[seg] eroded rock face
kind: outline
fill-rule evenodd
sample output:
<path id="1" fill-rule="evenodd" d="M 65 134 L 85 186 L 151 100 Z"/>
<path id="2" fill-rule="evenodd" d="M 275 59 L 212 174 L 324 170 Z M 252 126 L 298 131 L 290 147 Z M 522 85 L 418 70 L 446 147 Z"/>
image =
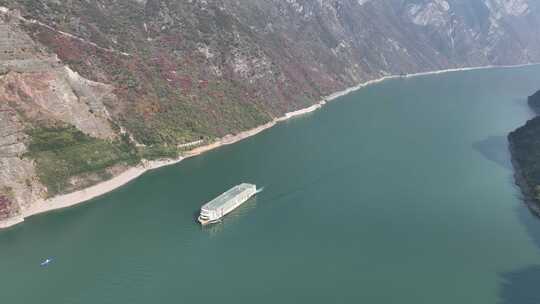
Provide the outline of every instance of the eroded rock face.
<path id="1" fill-rule="evenodd" d="M 5 206 L 11 206 L 15 215 L 20 210 L 45 197 L 46 190 L 37 177 L 33 162 L 23 154 L 27 151 L 25 143 L 29 140 L 24 130 L 39 123 L 62 122 L 72 124 L 84 132 L 94 137 L 101 138 L 112 138 L 116 136 L 110 126 L 108 114 L 100 100 L 110 95 L 110 87 L 87 81 L 66 68 L 55 68 L 48 71 L 42 70 L 34 73 L 28 72 L 23 73 L 12 72 L 0 77 L 0 195 L 5 197 Z"/>
<path id="2" fill-rule="evenodd" d="M 18 214 L 20 210 L 23 210 L 44 198 L 46 194 L 46 189 L 41 183 L 37 177 L 33 163 L 29 160 L 16 157 L 0 157 L 0 183 L 2 187 L 0 190 L 0 196 L 5 198 L 8 203 L 7 206 L 12 210 L 11 214 L 14 215 Z"/>
<path id="3" fill-rule="evenodd" d="M 111 127 L 109 115 L 102 101 L 107 99 L 114 100 L 111 86 L 87 80 L 59 62 L 58 58 L 46 52 L 41 46 L 33 41 L 12 19 L 0 18 L 0 219 L 18 215 L 21 211 L 44 198 L 47 192 L 37 176 L 35 166 L 32 160 L 26 157 L 28 137 L 25 131 L 32 126 L 62 122 L 76 126 L 80 130 L 93 137 L 109 139 L 117 136 Z"/>
<path id="4" fill-rule="evenodd" d="M 525 0 L 486 0 L 485 2 L 497 19 L 499 19 L 504 15 L 509 15 L 519 17 L 530 13 L 529 5 L 529 1 Z"/>
<path id="5" fill-rule="evenodd" d="M 0 199 L 0 220 L 7 219 L 12 217 L 18 214 L 18 209 L 14 204 L 7 196 L 1 194 Z"/>
<path id="6" fill-rule="evenodd" d="M 45 192 L 45 188 L 41 184 L 36 175 L 33 163 L 29 160 L 22 157 L 26 150 L 25 141 L 27 136 L 24 132 L 24 123 L 19 117 L 17 113 L 8 103 L 2 102 L 0 105 L 0 217 L 7 216 L 17 215 L 21 209 L 26 207 L 42 198 Z"/>
<path id="7" fill-rule="evenodd" d="M 112 87 L 86 80 L 66 67 L 49 67 L 48 71 L 40 69 L 36 72 L 10 72 L 0 78 L 0 99 L 10 104 L 26 118 L 31 121 L 60 121 L 74 125 L 83 132 L 97 138 L 111 138 L 115 136 L 110 124 L 108 113 L 101 101 L 104 98 L 111 98 Z"/>
<path id="8" fill-rule="evenodd" d="M 447 12 L 449 11 L 450 7 L 449 3 L 445 1 L 441 0 L 439 1 L 435 1 L 424 5 L 420 4 L 411 4 L 408 10 L 409 16 L 414 24 L 424 26 L 430 25 L 435 26 L 441 26 L 445 25 L 448 21 L 448 16 Z"/>

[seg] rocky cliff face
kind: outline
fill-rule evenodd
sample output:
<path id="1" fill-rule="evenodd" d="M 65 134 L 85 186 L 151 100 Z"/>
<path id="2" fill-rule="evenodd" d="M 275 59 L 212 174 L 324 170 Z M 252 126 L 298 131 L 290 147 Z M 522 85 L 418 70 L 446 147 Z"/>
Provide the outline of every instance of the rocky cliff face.
<path id="1" fill-rule="evenodd" d="M 55 193 L 78 188 L 69 182 L 90 175 L 107 178 L 106 169 L 120 162 L 132 163 L 143 157 L 169 156 L 177 152 L 174 147 L 203 137 L 207 140 L 253 127 L 291 110 L 310 105 L 323 96 L 361 82 L 386 75 L 470 66 L 519 64 L 540 61 L 540 5 L 534 0 L 236 0 L 177 1 L 171 0 L 23 0 L 0 0 L 0 165 L 0 215 L 10 216 L 55 188 Z M 49 138 L 55 129 L 69 140 L 54 138 L 62 147 L 62 153 L 36 139 Z M 60 181 L 51 177 L 49 158 L 66 167 Z M 107 162 L 90 161 L 85 157 L 98 147 L 110 156 Z M 70 170 L 73 163 L 86 163 L 81 168 Z M 68 157 L 71 150 L 78 151 L 79 158 Z"/>
<path id="2" fill-rule="evenodd" d="M 62 64 L 55 55 L 46 51 L 44 47 L 33 41 L 21 28 L 17 19 L 3 14 L 0 19 L 0 218 L 16 215 L 20 210 L 45 197 L 47 193 L 46 187 L 41 183 L 33 160 L 25 156 L 29 139 L 28 130 L 35 126 L 63 123 L 72 125 L 91 136 L 102 138 L 112 138 L 116 136 L 110 125 L 107 111 L 101 100 L 113 91 L 111 86 L 95 83 L 82 78 L 68 67 Z"/>

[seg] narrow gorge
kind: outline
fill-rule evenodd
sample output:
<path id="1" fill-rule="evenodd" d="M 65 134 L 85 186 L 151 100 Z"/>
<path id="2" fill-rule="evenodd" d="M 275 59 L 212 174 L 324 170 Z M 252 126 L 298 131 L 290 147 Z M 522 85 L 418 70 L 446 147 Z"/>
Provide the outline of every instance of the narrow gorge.
<path id="1" fill-rule="evenodd" d="M 317 0 L 212 1 L 132 0 L 72 0 L 0 0 L 0 219 L 10 219 L 45 199 L 84 188 L 118 175 L 145 160 L 177 158 L 196 145 L 210 144 L 229 134 L 236 134 L 268 123 L 286 113 L 314 105 L 323 97 L 367 81 L 387 76 L 466 67 L 516 65 L 540 62 L 540 5 L 533 0 Z"/>

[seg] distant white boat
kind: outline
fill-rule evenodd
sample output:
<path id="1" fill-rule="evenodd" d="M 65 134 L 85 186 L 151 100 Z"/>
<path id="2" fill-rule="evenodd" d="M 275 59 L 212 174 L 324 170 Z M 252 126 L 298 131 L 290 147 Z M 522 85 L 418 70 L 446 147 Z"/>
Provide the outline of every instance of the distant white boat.
<path id="1" fill-rule="evenodd" d="M 52 258 L 48 258 L 46 259 L 40 263 L 40 266 L 46 266 L 50 264 L 53 260 Z"/>

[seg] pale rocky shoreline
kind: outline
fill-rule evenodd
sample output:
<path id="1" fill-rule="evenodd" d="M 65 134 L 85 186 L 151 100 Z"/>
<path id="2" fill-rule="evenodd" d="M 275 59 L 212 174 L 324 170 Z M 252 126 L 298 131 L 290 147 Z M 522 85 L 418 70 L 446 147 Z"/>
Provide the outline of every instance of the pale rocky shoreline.
<path id="1" fill-rule="evenodd" d="M 537 64 L 520 64 L 522 65 L 500 66 L 485 66 L 477 67 L 457 68 L 418 73 L 403 75 L 391 75 L 364 82 L 356 86 L 348 88 L 330 95 L 313 105 L 296 111 L 290 112 L 265 124 L 249 130 L 241 132 L 235 135 L 227 135 L 212 143 L 192 149 L 182 156 L 175 159 L 167 159 L 152 161 L 145 160 L 137 166 L 130 168 L 118 175 L 108 180 L 84 189 L 67 194 L 61 195 L 32 204 L 29 208 L 22 210 L 21 215 L 5 220 L 0 221 L 0 229 L 8 228 L 23 222 L 25 218 L 38 214 L 69 207 L 76 205 L 100 196 L 116 189 L 139 177 L 147 171 L 170 165 L 175 164 L 187 158 L 196 156 L 222 146 L 232 144 L 257 134 L 272 127 L 279 122 L 312 112 L 319 109 L 329 101 L 348 94 L 366 86 L 381 82 L 388 79 L 413 77 L 417 76 L 438 74 L 452 72 L 483 69 L 498 68 L 514 68 L 528 66 Z"/>

